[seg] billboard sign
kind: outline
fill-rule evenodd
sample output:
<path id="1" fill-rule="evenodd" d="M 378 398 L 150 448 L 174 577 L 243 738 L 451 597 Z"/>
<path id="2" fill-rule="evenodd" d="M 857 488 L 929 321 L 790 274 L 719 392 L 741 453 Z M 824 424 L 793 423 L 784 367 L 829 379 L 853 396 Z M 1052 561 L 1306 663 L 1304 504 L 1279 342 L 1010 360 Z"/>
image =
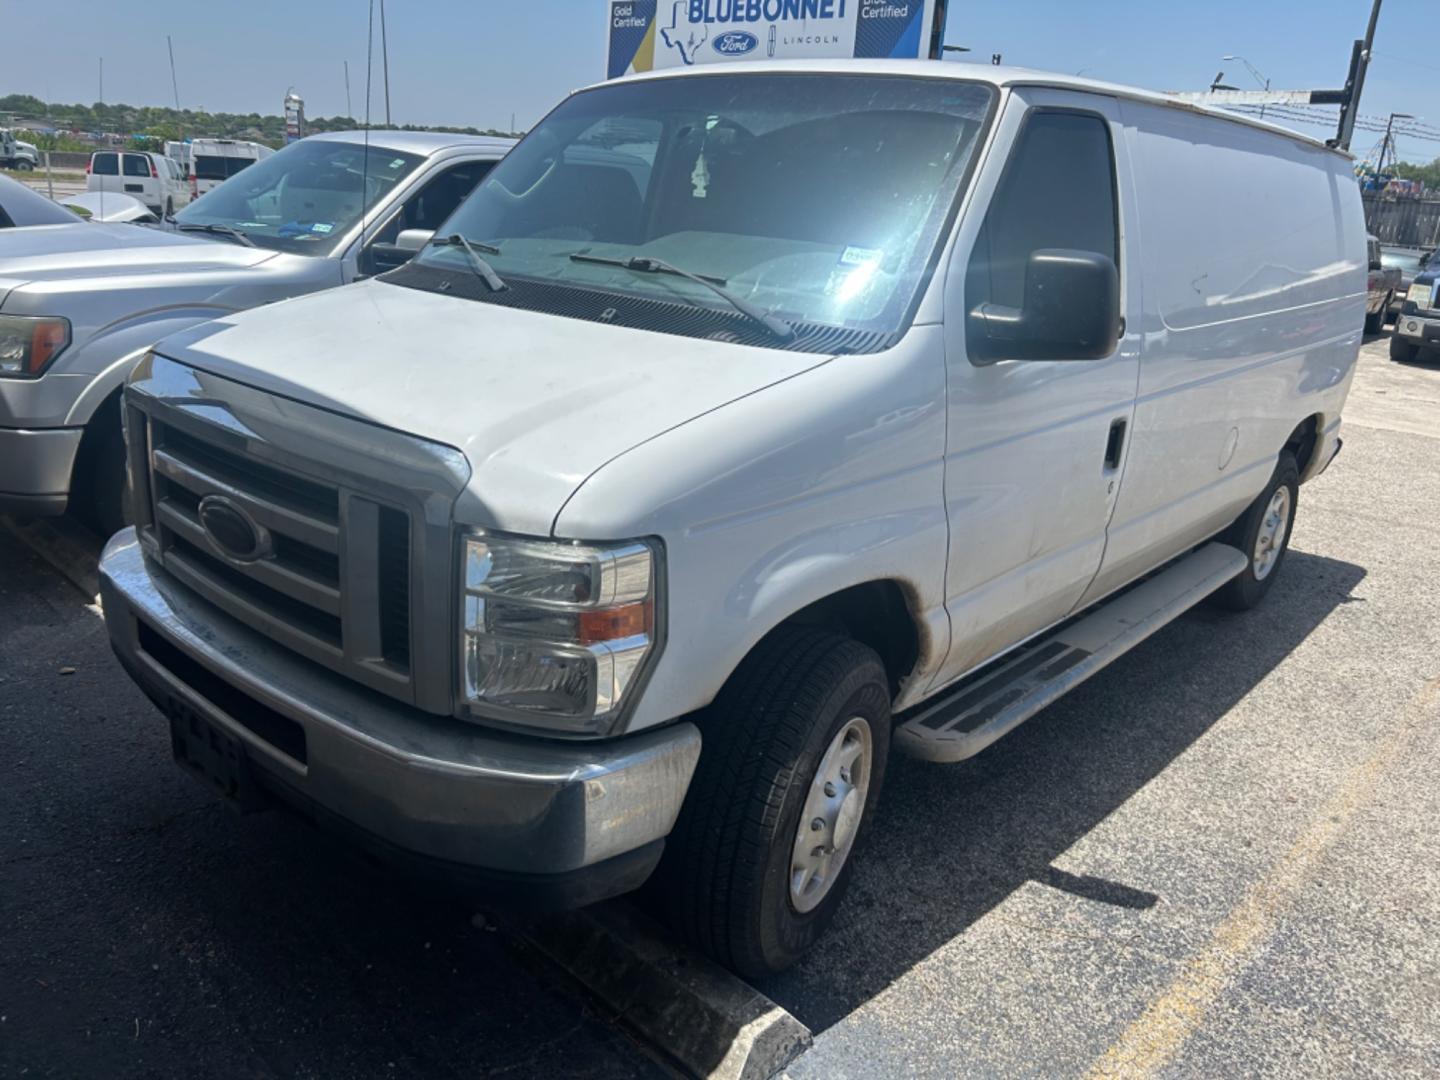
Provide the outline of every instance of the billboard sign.
<path id="1" fill-rule="evenodd" d="M 938 58 L 946 0 L 609 0 L 609 78 L 661 69 L 753 59 L 886 58 Z"/>
<path id="2" fill-rule="evenodd" d="M 284 99 L 285 141 L 286 145 L 298 141 L 305 136 L 304 103 L 302 98 L 291 90 Z"/>

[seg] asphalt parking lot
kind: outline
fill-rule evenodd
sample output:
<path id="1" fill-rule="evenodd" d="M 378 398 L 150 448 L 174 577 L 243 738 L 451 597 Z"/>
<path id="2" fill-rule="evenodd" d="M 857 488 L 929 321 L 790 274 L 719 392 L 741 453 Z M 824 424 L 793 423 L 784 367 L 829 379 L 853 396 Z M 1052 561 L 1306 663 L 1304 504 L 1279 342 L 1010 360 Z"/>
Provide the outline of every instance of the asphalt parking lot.
<path id="1" fill-rule="evenodd" d="M 1345 450 L 1326 475 L 1303 489 L 1289 560 L 1265 604 L 1244 616 L 1196 610 L 968 764 L 941 767 L 894 758 L 882 808 L 844 910 L 821 950 L 795 970 L 759 987 L 816 1033 L 814 1047 L 787 1068 L 793 1079 L 895 1076 L 1433 1076 L 1440 1072 L 1440 582 L 1440 364 L 1392 364 L 1383 338 L 1366 345 L 1346 414 Z M 665 1067 L 517 934 L 476 924 L 472 908 L 416 894 L 279 814 L 236 817 L 171 765 L 164 723 L 111 659 L 100 620 L 81 594 L 8 533 L 0 530 L 0 1076 L 663 1076 Z"/>

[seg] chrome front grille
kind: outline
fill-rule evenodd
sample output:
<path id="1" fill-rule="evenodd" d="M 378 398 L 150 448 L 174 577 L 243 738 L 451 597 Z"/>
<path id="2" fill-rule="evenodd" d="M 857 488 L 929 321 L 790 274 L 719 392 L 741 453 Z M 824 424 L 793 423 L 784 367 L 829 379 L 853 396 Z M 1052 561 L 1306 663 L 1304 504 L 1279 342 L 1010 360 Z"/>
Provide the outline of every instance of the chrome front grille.
<path id="1" fill-rule="evenodd" d="M 454 548 L 450 511 L 469 474 L 459 451 L 272 395 L 156 356 L 147 361 L 127 391 L 127 432 L 137 523 L 145 549 L 174 579 L 281 645 L 362 684 L 439 714 L 453 712 Z M 216 503 L 237 514 L 264 541 L 250 557 L 240 553 L 214 528 Z"/>
<path id="2" fill-rule="evenodd" d="M 337 660 L 343 657 L 345 638 L 341 607 L 339 489 L 269 466 L 158 420 L 151 425 L 151 482 L 158 539 L 168 567 L 178 578 L 236 614 L 248 618 L 258 614 L 304 638 L 304 651 L 320 651 Z M 227 557 L 207 536 L 199 515 L 199 502 L 210 496 L 224 496 L 271 534 L 274 554 L 259 560 L 239 563 Z M 403 573 L 389 583 L 400 595 L 389 598 L 388 605 L 408 608 L 408 579 Z"/>

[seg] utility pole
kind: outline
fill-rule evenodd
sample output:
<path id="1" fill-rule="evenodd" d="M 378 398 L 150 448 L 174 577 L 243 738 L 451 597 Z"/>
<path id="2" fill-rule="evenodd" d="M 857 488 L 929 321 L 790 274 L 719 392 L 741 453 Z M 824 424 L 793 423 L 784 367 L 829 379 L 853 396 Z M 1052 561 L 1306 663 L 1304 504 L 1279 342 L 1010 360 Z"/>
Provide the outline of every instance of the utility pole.
<path id="1" fill-rule="evenodd" d="M 177 134 L 183 142 L 183 122 L 178 91 L 173 53 L 173 43 L 170 35 L 167 35 L 167 42 L 172 80 L 172 88 L 177 116 Z"/>
<path id="2" fill-rule="evenodd" d="M 351 95 L 348 59 L 344 61 L 344 69 L 345 87 L 347 106 L 346 114 L 349 119 L 354 117 L 351 101 Z"/>
<path id="3" fill-rule="evenodd" d="M 384 0 L 380 0 L 380 15 L 382 35 L 382 58 L 386 116 L 386 124 L 387 128 L 391 126 L 390 95 L 388 77 L 388 43 L 386 35 L 385 7 Z"/>
<path id="4" fill-rule="evenodd" d="M 1346 98 L 1342 105 L 1341 113 L 1334 144 L 1341 149 L 1349 150 L 1369 62 L 1372 55 L 1373 41 L 1383 0 L 1374 0 L 1364 40 L 1356 40 L 1352 54 L 1351 71 L 1346 87 Z"/>
<path id="5" fill-rule="evenodd" d="M 98 103 L 104 104 L 103 81 L 103 55 L 99 60 L 98 93 Z"/>

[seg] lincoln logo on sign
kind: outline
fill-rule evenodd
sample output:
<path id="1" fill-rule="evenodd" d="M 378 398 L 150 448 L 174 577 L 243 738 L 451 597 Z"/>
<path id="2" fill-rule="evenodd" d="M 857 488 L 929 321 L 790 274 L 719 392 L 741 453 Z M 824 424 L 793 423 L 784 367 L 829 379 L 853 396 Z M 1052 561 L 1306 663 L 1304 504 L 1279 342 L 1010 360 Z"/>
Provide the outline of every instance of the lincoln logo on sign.
<path id="1" fill-rule="evenodd" d="M 712 46 L 717 53 L 729 56 L 746 54 L 755 49 L 759 43 L 757 38 L 751 33 L 739 31 L 731 31 L 718 36 L 714 41 Z"/>

